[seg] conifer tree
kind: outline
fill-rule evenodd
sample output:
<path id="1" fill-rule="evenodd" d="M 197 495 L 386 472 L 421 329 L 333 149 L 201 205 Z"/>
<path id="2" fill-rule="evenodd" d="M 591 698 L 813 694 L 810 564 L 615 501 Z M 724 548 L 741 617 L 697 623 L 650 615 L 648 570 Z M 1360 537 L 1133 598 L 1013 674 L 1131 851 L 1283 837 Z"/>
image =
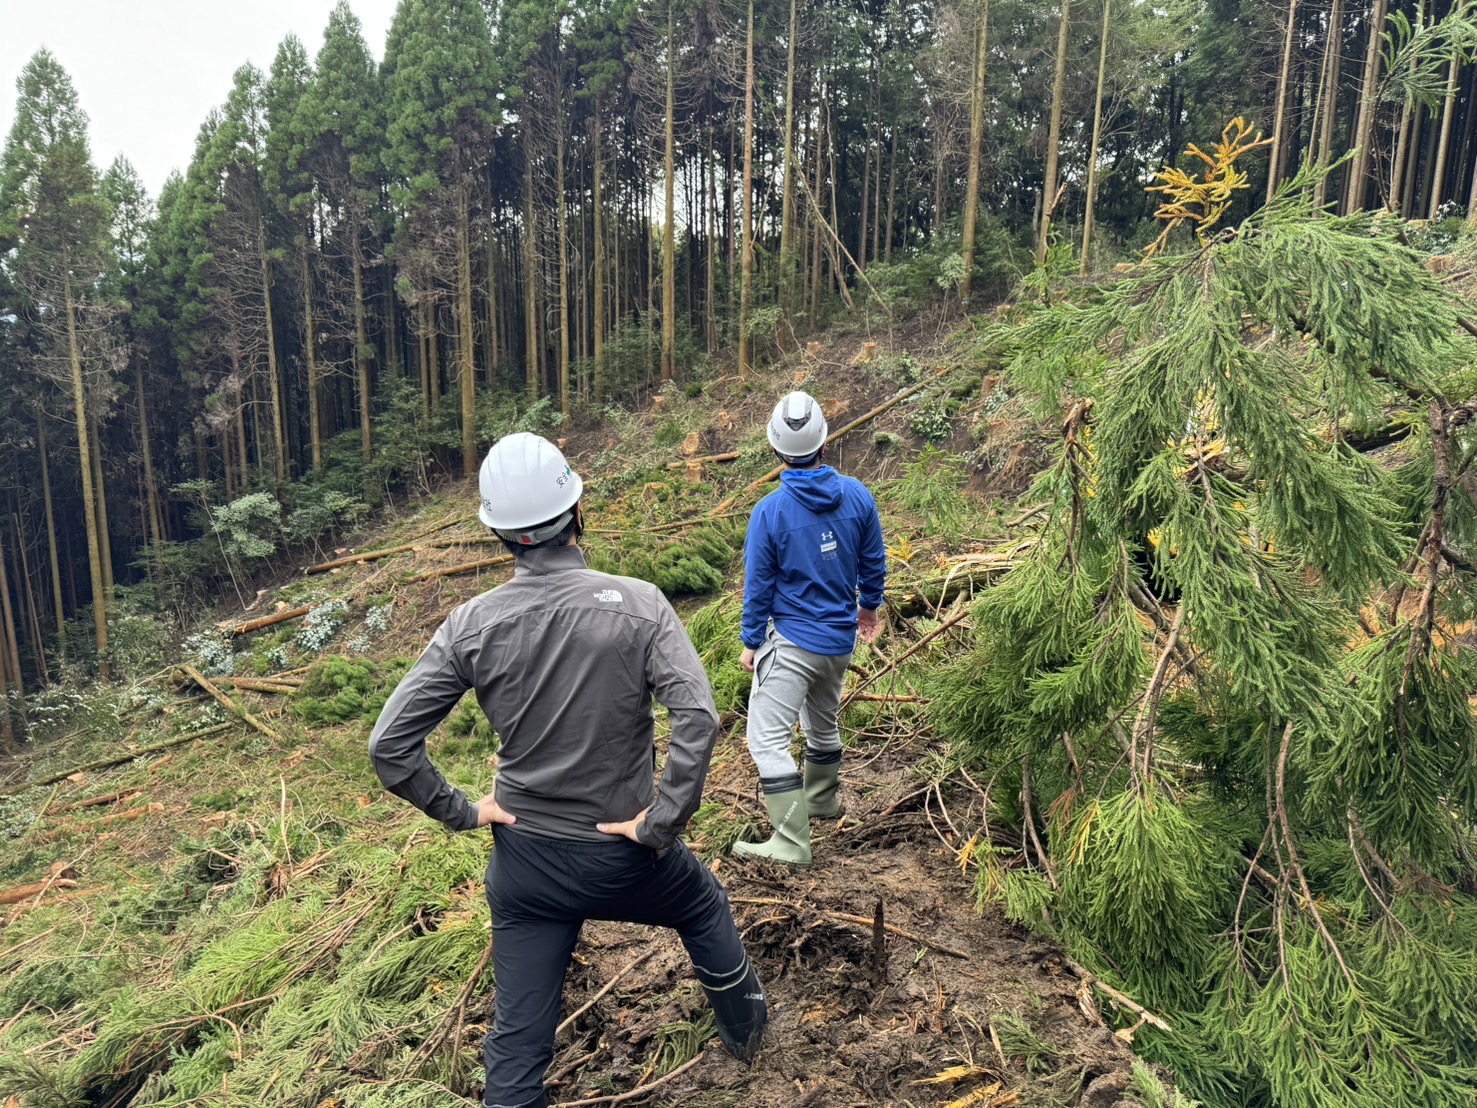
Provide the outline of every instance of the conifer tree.
<path id="1" fill-rule="evenodd" d="M 401 0 L 391 27 L 383 70 L 387 119 L 385 163 L 394 180 L 397 202 L 413 214 L 431 215 L 431 224 L 422 231 L 423 247 L 447 221 L 455 241 L 446 266 L 434 264 L 455 291 L 463 466 L 468 474 L 477 468 L 477 450 L 472 269 L 472 216 L 478 193 L 476 183 L 491 154 L 495 131 L 500 119 L 498 77 L 486 9 L 476 0 Z M 440 214 L 429 213 L 430 203 L 440 206 Z"/>
<path id="2" fill-rule="evenodd" d="M 7 272 L 20 291 L 29 319 L 45 337 L 46 348 L 39 365 L 66 390 L 76 430 L 99 674 L 105 681 L 111 676 L 108 649 L 108 598 L 103 567 L 103 549 L 109 538 L 100 519 L 92 425 L 110 377 L 111 354 L 116 345 L 115 306 L 104 299 L 102 283 L 114 264 L 109 251 L 110 213 L 89 154 L 86 118 L 68 74 L 47 50 L 32 56 L 17 82 L 17 112 L 0 159 L 0 244 L 5 244 Z"/>
<path id="3" fill-rule="evenodd" d="M 1282 1108 L 1402 1108 L 1473 1103 L 1477 904 L 1471 884 L 1477 816 L 1477 723 L 1467 702 L 1477 671 L 1451 631 L 1476 599 L 1477 501 L 1469 478 L 1477 400 L 1472 343 L 1440 284 L 1393 230 L 1365 214 L 1316 219 L 1316 169 L 1305 169 L 1235 230 L 1207 229 L 1188 252 L 1158 255 L 1120 282 L 1069 296 L 1027 318 L 1013 343 L 1012 373 L 1058 415 L 1062 441 L 1036 489 L 1046 519 L 1031 554 L 975 607 L 976 652 L 936 682 L 933 720 L 996 774 L 997 815 L 1022 827 L 1019 850 L 986 842 L 976 851 L 981 899 L 1062 940 L 1078 961 L 1167 1020 L 1171 1032 L 1139 1027 L 1134 1043 L 1148 1057 L 1173 1064 L 1182 1088 L 1212 1107 L 1264 1102 Z M 1164 171 L 1165 218 L 1215 220 L 1217 180 L 1245 189 L 1234 162 L 1254 145 L 1233 128 L 1213 151 L 1214 181 Z M 1408 432 L 1373 455 L 1360 452 L 1392 423 Z"/>

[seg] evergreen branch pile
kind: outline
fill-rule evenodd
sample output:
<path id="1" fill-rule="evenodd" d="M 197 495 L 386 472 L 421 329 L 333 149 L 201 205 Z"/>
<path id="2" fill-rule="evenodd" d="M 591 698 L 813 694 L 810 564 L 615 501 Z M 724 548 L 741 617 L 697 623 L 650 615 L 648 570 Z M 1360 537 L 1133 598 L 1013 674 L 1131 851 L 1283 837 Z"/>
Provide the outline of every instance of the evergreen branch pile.
<path id="1" fill-rule="evenodd" d="M 995 777 L 993 819 L 1022 828 L 1019 850 L 986 840 L 975 848 L 980 901 L 1059 939 L 1092 972 L 1167 1019 L 1172 1031 L 1140 1026 L 1135 1039 L 1144 1056 L 1173 1066 L 1185 1091 L 1214 1107 L 1377 1108 L 1477 1105 L 1477 726 L 1468 699 L 1477 669 L 1458 632 L 1473 610 L 1477 504 L 1468 398 L 1477 395 L 1471 345 L 1444 290 L 1386 224 L 1370 216 L 1322 217 L 1310 199 L 1319 171 L 1307 168 L 1264 210 L 1186 255 L 1155 257 L 1120 281 L 1036 310 L 1015 332 L 1014 376 L 1062 413 L 1062 440 L 1032 499 L 1049 505 L 1036 548 L 974 607 L 975 650 L 933 680 L 932 722 Z M 1403 441 L 1366 456 L 1350 443 L 1394 419 L 1414 427 Z"/>

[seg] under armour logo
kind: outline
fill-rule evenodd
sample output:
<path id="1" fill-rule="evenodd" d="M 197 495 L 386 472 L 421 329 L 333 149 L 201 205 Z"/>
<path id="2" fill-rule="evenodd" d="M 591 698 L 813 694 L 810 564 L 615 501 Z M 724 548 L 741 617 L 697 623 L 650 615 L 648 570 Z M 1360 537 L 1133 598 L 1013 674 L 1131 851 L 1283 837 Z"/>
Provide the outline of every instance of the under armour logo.
<path id="1" fill-rule="evenodd" d="M 830 531 L 821 532 L 820 549 L 822 553 L 828 553 L 836 550 L 837 544 L 834 532 Z"/>

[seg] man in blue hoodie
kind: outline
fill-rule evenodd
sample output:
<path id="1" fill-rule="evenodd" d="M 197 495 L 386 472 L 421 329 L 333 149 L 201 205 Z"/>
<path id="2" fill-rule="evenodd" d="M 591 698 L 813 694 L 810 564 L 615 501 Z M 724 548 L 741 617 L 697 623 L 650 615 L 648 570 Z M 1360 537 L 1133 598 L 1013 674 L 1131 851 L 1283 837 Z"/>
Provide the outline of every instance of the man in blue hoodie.
<path id="1" fill-rule="evenodd" d="M 768 426 L 769 443 L 784 464 L 780 489 L 764 498 L 753 511 L 747 536 L 742 665 L 754 675 L 749 703 L 748 744 L 759 773 L 774 834 L 765 843 L 735 843 L 734 854 L 805 866 L 811 862 L 809 819 L 839 816 L 838 792 L 842 747 L 838 720 L 842 686 L 858 633 L 869 643 L 877 636 L 886 572 L 886 553 L 876 503 L 864 485 L 822 463 L 829 428 L 818 401 L 798 390 L 785 396 L 775 408 Z M 797 720 L 806 736 L 806 757 L 803 777 L 789 751 Z"/>

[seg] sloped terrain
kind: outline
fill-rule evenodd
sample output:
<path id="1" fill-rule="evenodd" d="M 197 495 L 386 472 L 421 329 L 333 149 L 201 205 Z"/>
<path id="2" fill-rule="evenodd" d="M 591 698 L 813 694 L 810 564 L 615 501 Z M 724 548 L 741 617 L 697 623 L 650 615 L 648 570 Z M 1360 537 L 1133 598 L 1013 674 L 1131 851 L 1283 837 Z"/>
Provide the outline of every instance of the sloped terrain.
<path id="1" fill-rule="evenodd" d="M 1168 1103 L 1160 1086 L 1097 1012 L 1112 999 L 1050 945 L 975 907 L 973 861 L 990 782 L 976 782 L 926 729 L 924 676 L 968 641 L 967 600 L 1011 562 L 1008 501 L 1035 467 L 1037 432 L 968 343 L 909 354 L 851 342 L 797 356 L 763 381 L 720 380 L 701 393 L 670 389 L 642 413 L 612 413 L 565 444 L 587 481 L 588 553 L 596 567 L 653 579 L 677 599 L 710 672 L 727 728 L 690 841 L 724 882 L 773 1004 L 773 1028 L 762 1060 L 750 1073 L 718 1050 L 706 1008 L 674 937 L 603 923 L 588 926 L 569 975 L 552 1084 L 557 1102 L 722 1105 L 1109 1105 Z M 472 488 L 458 482 L 319 565 L 262 594 L 250 611 L 221 610 L 179 668 L 66 705 L 65 733 L 2 770 L 0 892 L 16 893 L 0 918 L 0 1089 L 17 1106 L 271 1103 L 336 1106 L 459 1103 L 480 1091 L 480 1037 L 490 1021 L 489 923 L 480 885 L 489 837 L 447 834 L 379 789 L 363 749 L 378 706 L 445 612 L 509 572 L 471 517 Z M 744 521 L 771 463 L 761 428 L 775 394 L 802 380 L 825 400 L 833 430 L 887 406 L 837 442 L 830 458 L 878 490 L 891 554 L 890 628 L 876 648 L 859 650 L 846 716 L 845 817 L 817 832 L 815 867 L 799 872 L 731 859 L 731 842 L 763 833 L 756 775 L 744 749 L 736 588 Z M 469 698 L 433 739 L 433 757 L 470 794 L 490 789 L 496 743 Z"/>

